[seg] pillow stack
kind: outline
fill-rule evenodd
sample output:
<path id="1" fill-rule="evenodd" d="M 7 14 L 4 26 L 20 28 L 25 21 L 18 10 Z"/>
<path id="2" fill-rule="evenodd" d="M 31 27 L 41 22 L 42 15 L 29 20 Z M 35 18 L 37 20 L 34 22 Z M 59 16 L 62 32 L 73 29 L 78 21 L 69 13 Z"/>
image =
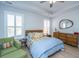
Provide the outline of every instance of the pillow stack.
<path id="1" fill-rule="evenodd" d="M 32 33 L 28 33 L 28 38 L 31 39 L 38 39 L 42 37 L 43 37 L 43 33 L 38 32 L 34 32 Z"/>
<path id="2" fill-rule="evenodd" d="M 10 42 L 5 42 L 7 43 L 3 43 L 3 48 L 10 48 L 12 46 Z"/>
<path id="3" fill-rule="evenodd" d="M 13 41 L 14 43 L 13 39 L 15 38 L 11 37 L 7 37 L 9 38 L 0 38 L 0 46 L 2 46 L 2 48 L 9 48 L 13 46 Z"/>
<path id="4" fill-rule="evenodd" d="M 43 37 L 43 33 L 39 33 L 37 32 L 31 37 L 34 39 L 38 39 L 42 37 Z"/>

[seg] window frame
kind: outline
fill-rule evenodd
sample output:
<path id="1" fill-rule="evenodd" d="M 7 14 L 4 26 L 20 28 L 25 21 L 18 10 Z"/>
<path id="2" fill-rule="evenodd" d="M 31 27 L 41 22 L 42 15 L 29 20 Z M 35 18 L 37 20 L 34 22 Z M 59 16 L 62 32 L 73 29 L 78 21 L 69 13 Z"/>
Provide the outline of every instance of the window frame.
<path id="1" fill-rule="evenodd" d="M 4 31 L 5 35 L 3 36 L 8 37 L 8 27 L 10 27 L 6 24 L 8 23 L 7 20 L 8 22 L 7 18 L 7 14 L 15 15 L 14 16 L 14 26 L 10 26 L 13 27 L 14 27 L 14 36 L 13 37 L 21 36 L 25 33 L 23 32 L 24 28 L 24 15 L 21 13 L 14 12 L 8 11 L 4 11 Z M 16 27 L 17 29 L 16 22 L 16 16 L 22 16 L 22 26 L 20 26 L 22 30 L 22 35 L 16 35 Z"/>

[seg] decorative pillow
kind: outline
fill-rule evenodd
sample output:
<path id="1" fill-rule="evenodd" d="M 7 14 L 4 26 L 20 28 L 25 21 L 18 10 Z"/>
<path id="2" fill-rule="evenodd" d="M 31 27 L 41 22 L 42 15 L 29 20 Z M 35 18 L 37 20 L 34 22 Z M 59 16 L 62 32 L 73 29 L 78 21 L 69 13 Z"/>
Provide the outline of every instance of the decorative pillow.
<path id="1" fill-rule="evenodd" d="M 28 40 L 32 40 L 32 36 L 31 38 L 28 34 L 28 36 L 26 36 L 27 41 Z"/>
<path id="2" fill-rule="evenodd" d="M 37 32 L 30 32 L 29 34 L 28 32 L 27 38 L 26 36 L 27 40 L 28 40 L 32 42 L 32 41 L 39 40 L 39 38 L 43 37 L 43 33 Z"/>
<path id="3" fill-rule="evenodd" d="M 33 35 L 32 39 L 35 40 L 39 40 L 39 38 L 43 37 L 43 33 L 39 33 L 37 32 Z"/>
<path id="4" fill-rule="evenodd" d="M 35 32 L 31 33 L 32 32 L 28 33 L 27 39 L 30 40 L 32 40 L 32 38 L 34 34 L 34 33 Z"/>
<path id="5" fill-rule="evenodd" d="M 43 33 L 39 33 L 39 36 L 40 38 L 44 36 Z"/>
<path id="6" fill-rule="evenodd" d="M 6 43 L 3 43 L 3 48 L 7 48 L 6 45 Z"/>
<path id="7" fill-rule="evenodd" d="M 11 46 L 10 42 L 7 42 L 6 45 L 7 48 L 11 47 Z"/>
<path id="8" fill-rule="evenodd" d="M 13 44 L 10 43 L 12 42 L 5 42 L 7 43 L 3 43 L 3 48 L 10 48 Z"/>

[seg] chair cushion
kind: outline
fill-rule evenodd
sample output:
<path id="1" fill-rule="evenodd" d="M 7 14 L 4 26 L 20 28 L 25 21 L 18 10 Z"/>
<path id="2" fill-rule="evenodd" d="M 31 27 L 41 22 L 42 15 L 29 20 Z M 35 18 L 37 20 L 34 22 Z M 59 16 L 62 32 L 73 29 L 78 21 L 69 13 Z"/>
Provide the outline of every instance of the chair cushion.
<path id="1" fill-rule="evenodd" d="M 10 53 L 15 52 L 13 51 L 17 50 L 17 48 L 13 46 L 14 47 L 7 48 L 2 50 L 1 52 L 1 56 L 3 56 Z"/>
<path id="2" fill-rule="evenodd" d="M 28 56 L 27 56 L 25 51 L 21 49 L 19 49 L 15 51 L 6 55 L 2 56 L 2 58 L 23 58 L 25 55 L 28 59 Z M 14 49 L 15 49 L 15 48 L 14 47 Z"/>

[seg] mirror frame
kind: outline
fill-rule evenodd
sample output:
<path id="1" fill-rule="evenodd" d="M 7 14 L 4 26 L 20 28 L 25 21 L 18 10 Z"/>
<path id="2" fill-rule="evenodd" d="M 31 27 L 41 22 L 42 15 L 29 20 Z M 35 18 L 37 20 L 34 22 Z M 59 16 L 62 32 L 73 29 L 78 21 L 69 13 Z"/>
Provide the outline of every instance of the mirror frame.
<path id="1" fill-rule="evenodd" d="M 73 26 L 73 21 L 72 21 L 68 19 L 62 19 L 61 21 L 60 19 L 59 26 L 60 29 L 67 29 Z M 71 26 L 64 28 L 63 28 L 60 26 L 61 22 L 64 22 L 62 21 L 67 21 L 71 23 Z"/>

